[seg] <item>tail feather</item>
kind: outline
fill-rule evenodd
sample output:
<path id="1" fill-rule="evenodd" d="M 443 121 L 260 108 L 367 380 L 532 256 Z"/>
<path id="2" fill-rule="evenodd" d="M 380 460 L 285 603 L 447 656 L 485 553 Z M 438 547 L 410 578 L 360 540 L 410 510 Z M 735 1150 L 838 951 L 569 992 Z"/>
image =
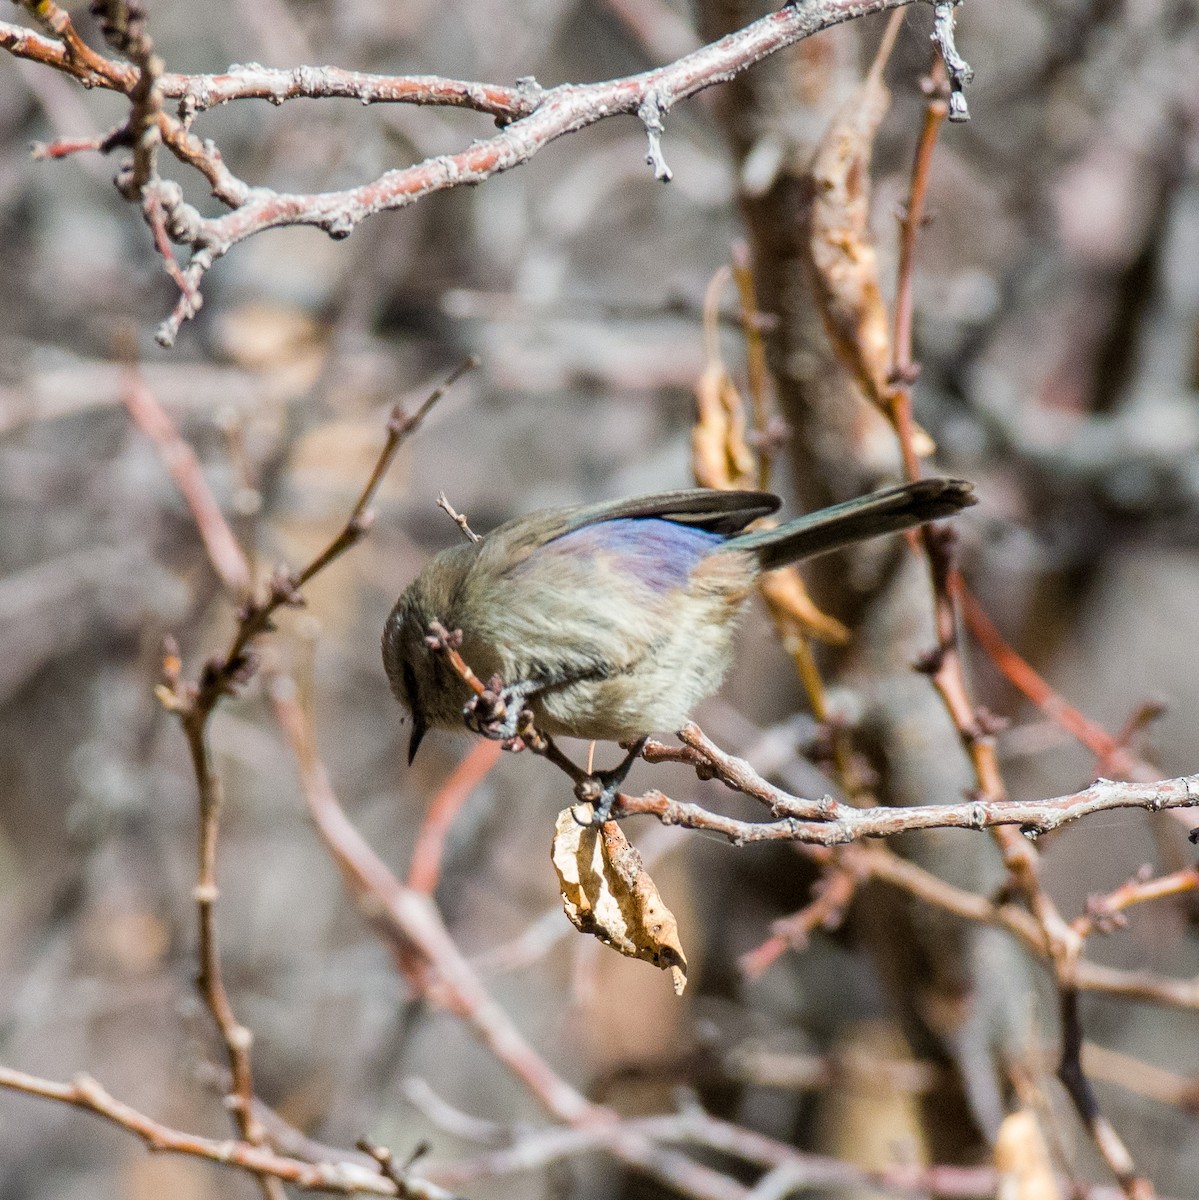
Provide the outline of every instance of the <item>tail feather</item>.
<path id="1" fill-rule="evenodd" d="M 730 539 L 726 548 L 755 552 L 763 570 L 771 570 L 799 560 L 822 554 L 874 537 L 902 530 L 954 514 L 976 502 L 972 484 L 961 479 L 931 478 L 892 487 L 797 518 L 774 529 L 755 531 Z"/>

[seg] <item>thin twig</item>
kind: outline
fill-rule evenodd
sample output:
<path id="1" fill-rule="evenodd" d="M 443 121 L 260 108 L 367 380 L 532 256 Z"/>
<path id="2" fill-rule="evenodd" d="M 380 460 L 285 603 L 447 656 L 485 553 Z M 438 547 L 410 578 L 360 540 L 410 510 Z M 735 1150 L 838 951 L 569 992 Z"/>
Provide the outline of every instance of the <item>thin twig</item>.
<path id="1" fill-rule="evenodd" d="M 412 434 L 449 385 L 474 364 L 473 358 L 462 365 L 409 416 L 397 405 L 389 418 L 387 437 L 374 468 L 343 529 L 306 567 L 295 573 L 279 570 L 262 597 L 252 597 L 243 605 L 238 626 L 225 657 L 209 661 L 196 682 L 183 679 L 178 656 L 170 646 L 164 660 L 164 684 L 157 690 L 161 702 L 177 715 L 186 738 L 196 781 L 199 801 L 198 874 L 194 895 L 197 907 L 199 967 L 195 983 L 224 1043 L 231 1079 L 228 1102 L 243 1140 L 257 1145 L 263 1141 L 264 1131 L 256 1115 L 251 1055 L 252 1033 L 237 1020 L 225 985 L 218 948 L 216 906 L 219 895 L 215 874 L 223 795 L 208 736 L 210 718 L 221 699 L 246 681 L 257 667 L 251 651 L 254 641 L 271 627 L 272 616 L 281 605 L 302 603 L 301 587 L 364 536 L 370 524 L 369 504 L 401 444 Z M 172 450 L 179 461 L 177 436 L 170 438 L 158 418 L 156 444 Z M 193 479 L 190 500 L 198 522 L 205 506 L 194 503 L 197 493 Z M 154 413 L 140 395 L 142 416 Z M 263 1183 L 273 1194 L 278 1184 Z"/>
<path id="2" fill-rule="evenodd" d="M 445 493 L 441 492 L 436 499 L 437 506 L 445 512 L 453 520 L 467 540 L 473 543 L 478 543 L 482 539 L 471 528 L 465 515 L 457 512 L 449 501 Z"/>
<path id="3" fill-rule="evenodd" d="M 455 816 L 499 760 L 502 746 L 497 742 L 484 739 L 475 743 L 434 797 L 428 808 L 413 850 L 406 886 L 430 895 L 435 891 L 440 875 L 446 838 Z"/>
<path id="4" fill-rule="evenodd" d="M 149 387 L 134 362 L 129 360 L 125 369 L 121 398 L 137 426 L 153 443 L 190 511 L 211 563 L 228 591 L 242 600 L 250 589 L 251 573 L 245 556 L 204 476 L 199 460 L 191 446 L 182 438 L 168 414 Z"/>
<path id="5" fill-rule="evenodd" d="M 1000 672 L 1033 703 L 1095 755 L 1101 771 L 1120 778 L 1145 779 L 1154 776 L 1151 766 L 1131 753 L 1123 743 L 1084 715 L 1051 687 L 1005 640 L 978 601 L 955 572 L 952 581 L 954 592 L 959 601 L 967 628 Z"/>
<path id="6" fill-rule="evenodd" d="M 69 1105 L 94 1113 L 137 1136 L 153 1151 L 182 1154 L 245 1170 L 258 1178 L 288 1183 L 305 1190 L 340 1194 L 397 1195 L 395 1185 L 372 1168 L 353 1162 L 331 1162 L 313 1163 L 283 1156 L 269 1149 L 243 1141 L 217 1140 L 172 1129 L 112 1097 L 99 1083 L 87 1076 L 79 1076 L 66 1085 L 0 1066 L 0 1087 Z M 412 1200 L 452 1200 L 452 1194 L 433 1184 L 410 1180 L 408 1195 Z"/>

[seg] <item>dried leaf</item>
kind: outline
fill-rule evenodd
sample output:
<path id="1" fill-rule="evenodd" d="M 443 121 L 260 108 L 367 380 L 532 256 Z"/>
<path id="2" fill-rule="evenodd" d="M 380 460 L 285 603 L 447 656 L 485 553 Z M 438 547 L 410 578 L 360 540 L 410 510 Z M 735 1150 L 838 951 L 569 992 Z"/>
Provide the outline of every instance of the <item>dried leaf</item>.
<path id="1" fill-rule="evenodd" d="M 686 983 L 686 958 L 679 939 L 676 919 L 662 900 L 636 849 L 630 844 L 616 822 L 606 822 L 602 827 L 582 826 L 575 820 L 572 808 L 564 809 L 557 818 L 551 857 L 559 879 L 566 915 L 580 932 L 591 933 L 623 955 L 648 961 L 662 969 L 670 969 L 675 993 L 681 995 Z"/>
<path id="2" fill-rule="evenodd" d="M 892 45 L 886 40 L 863 84 L 835 116 L 815 154 L 810 171 L 814 194 L 810 213 L 809 244 L 817 304 L 833 346 L 868 399 L 889 417 L 892 405 L 892 386 L 889 380 L 892 361 L 889 318 L 879 285 L 877 256 L 869 225 L 871 155 L 877 131 L 890 106 L 890 94 L 881 76 Z M 915 429 L 914 448 L 922 457 L 931 454 L 936 447 L 924 429 Z"/>
<path id="3" fill-rule="evenodd" d="M 819 609 L 809 595 L 797 568 L 793 565 L 763 574 L 759 580 L 759 589 L 776 621 L 793 621 L 809 634 L 831 644 L 846 644 L 850 638 L 850 632 L 841 622 Z"/>
<path id="4" fill-rule="evenodd" d="M 753 488 L 757 480 L 757 461 L 746 441 L 745 404 L 721 360 L 709 361 L 696 386 L 697 420 L 692 432 L 692 455 L 694 476 L 701 486 L 718 489 Z"/>
<path id="5" fill-rule="evenodd" d="M 1007 1115 L 1000 1127 L 995 1143 L 994 1160 L 1000 1179 L 997 1200 L 1060 1200 L 1060 1194 L 1048 1150 L 1035 1115 L 1030 1110 L 1021 1110 Z"/>

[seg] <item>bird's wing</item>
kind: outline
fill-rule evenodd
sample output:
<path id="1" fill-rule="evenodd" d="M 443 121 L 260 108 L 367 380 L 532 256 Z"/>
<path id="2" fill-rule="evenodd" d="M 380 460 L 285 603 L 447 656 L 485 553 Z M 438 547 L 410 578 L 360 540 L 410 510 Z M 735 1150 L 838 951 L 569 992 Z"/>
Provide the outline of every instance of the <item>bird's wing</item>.
<path id="1" fill-rule="evenodd" d="M 777 510 L 781 503 L 778 497 L 766 492 L 683 489 L 669 492 L 533 513 L 515 518 L 489 533 L 478 545 L 473 573 L 502 574 L 526 559 L 534 551 L 567 535 L 607 521 L 654 518 L 728 537 L 742 533 L 750 523 Z"/>
<path id="2" fill-rule="evenodd" d="M 565 522 L 557 536 L 600 522 L 619 519 L 655 518 L 728 536 L 740 533 L 755 519 L 774 513 L 782 502 L 771 493 L 750 491 L 730 491 L 707 489 L 683 489 L 673 491 L 582 506 L 564 512 Z"/>

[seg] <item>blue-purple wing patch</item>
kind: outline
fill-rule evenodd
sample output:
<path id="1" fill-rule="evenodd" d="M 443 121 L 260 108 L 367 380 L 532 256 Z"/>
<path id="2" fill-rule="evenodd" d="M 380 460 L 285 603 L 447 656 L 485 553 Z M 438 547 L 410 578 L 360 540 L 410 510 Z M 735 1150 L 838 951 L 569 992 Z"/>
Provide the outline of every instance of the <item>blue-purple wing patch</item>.
<path id="1" fill-rule="evenodd" d="M 602 560 L 607 567 L 655 591 L 663 593 L 685 585 L 694 567 L 714 549 L 727 540 L 724 535 L 657 518 L 619 518 L 588 525 L 557 538 L 536 551 L 534 557 L 543 561 L 546 554 L 573 556 L 591 560 Z"/>

